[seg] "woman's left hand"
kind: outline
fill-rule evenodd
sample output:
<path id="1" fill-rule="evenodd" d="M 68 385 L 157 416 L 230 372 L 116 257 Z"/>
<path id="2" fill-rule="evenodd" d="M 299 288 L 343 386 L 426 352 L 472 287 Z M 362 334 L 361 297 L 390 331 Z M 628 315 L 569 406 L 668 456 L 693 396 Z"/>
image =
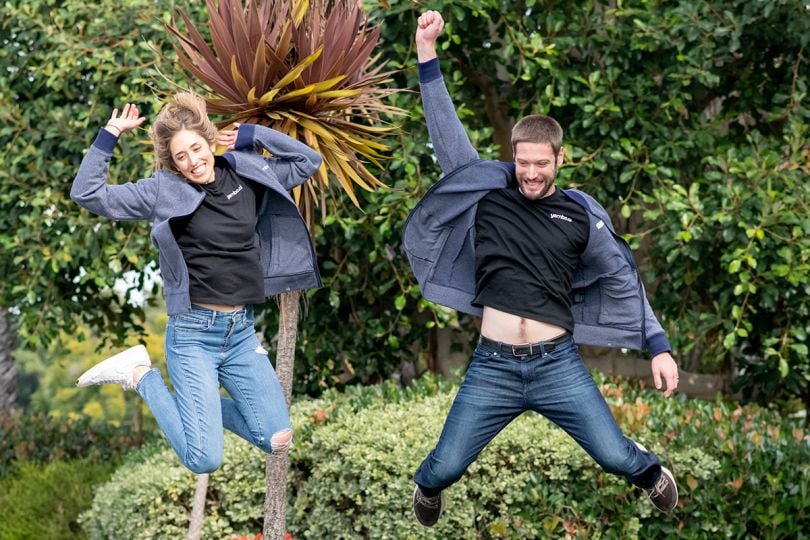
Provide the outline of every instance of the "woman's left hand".
<path id="1" fill-rule="evenodd" d="M 234 123 L 234 128 L 231 130 L 223 130 L 219 131 L 215 139 L 215 143 L 220 146 L 224 147 L 226 151 L 234 150 L 236 139 L 237 139 L 238 129 L 240 125 L 239 123 Z"/>

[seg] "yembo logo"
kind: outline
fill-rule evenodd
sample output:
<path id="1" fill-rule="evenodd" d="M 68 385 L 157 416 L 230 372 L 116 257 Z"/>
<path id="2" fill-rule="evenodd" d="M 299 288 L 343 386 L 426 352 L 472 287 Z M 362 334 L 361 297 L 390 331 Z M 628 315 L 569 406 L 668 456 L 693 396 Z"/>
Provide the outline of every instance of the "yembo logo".
<path id="1" fill-rule="evenodd" d="M 551 213 L 550 214 L 550 218 L 553 219 L 558 219 L 566 221 L 570 223 L 572 222 L 572 219 L 567 216 L 561 214 Z"/>
<path id="2" fill-rule="evenodd" d="M 241 185 L 240 184 L 238 188 L 227 195 L 226 198 L 229 200 L 243 190 L 243 186 Z"/>

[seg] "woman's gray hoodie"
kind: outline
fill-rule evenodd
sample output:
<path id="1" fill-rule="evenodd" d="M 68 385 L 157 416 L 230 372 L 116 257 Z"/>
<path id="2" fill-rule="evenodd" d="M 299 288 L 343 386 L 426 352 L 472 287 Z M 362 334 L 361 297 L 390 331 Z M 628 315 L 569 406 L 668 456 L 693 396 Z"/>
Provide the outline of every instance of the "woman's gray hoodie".
<path id="1" fill-rule="evenodd" d="M 267 188 L 258 212 L 257 233 L 266 296 L 291 291 L 318 287 L 322 284 L 308 230 L 288 190 L 304 182 L 317 171 L 322 161 L 321 156 L 306 145 L 271 129 L 255 125 L 245 124 L 239 127 L 234 151 L 225 153 L 224 157 L 239 176 L 257 183 Z M 82 207 L 96 214 L 115 220 L 148 220 L 152 223 L 151 240 L 158 250 L 165 299 L 168 313 L 172 315 L 190 311 L 189 279 L 186 265 L 169 223 L 172 218 L 189 215 L 197 210 L 205 196 L 201 188 L 166 170 L 160 170 L 151 177 L 120 185 L 107 184 L 108 165 L 118 138 L 101 128 L 93 144 L 84 157 L 71 189 L 71 198 Z M 257 152 L 266 149 L 273 157 L 265 157 Z"/>

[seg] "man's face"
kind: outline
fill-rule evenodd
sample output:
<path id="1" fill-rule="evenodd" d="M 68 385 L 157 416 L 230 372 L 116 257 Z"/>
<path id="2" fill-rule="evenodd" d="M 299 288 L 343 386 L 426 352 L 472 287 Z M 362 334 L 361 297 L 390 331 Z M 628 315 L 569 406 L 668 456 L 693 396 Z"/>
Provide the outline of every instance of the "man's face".
<path id="1" fill-rule="evenodd" d="M 562 147 L 556 156 L 551 145 L 547 143 L 519 142 L 515 148 L 515 154 L 516 176 L 521 193 L 530 200 L 538 200 L 553 194 L 555 190 L 554 184 L 557 173 L 558 166 L 562 165 L 564 153 Z"/>

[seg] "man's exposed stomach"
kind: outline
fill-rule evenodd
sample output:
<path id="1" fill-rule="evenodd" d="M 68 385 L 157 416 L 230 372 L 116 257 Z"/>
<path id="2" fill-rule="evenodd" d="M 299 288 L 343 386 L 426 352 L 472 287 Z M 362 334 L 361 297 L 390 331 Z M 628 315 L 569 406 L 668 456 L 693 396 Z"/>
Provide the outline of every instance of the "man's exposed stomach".
<path id="1" fill-rule="evenodd" d="M 481 329 L 481 334 L 490 339 L 504 343 L 513 344 L 533 343 L 552 340 L 567 331 L 562 327 L 507 313 L 484 305 Z"/>

